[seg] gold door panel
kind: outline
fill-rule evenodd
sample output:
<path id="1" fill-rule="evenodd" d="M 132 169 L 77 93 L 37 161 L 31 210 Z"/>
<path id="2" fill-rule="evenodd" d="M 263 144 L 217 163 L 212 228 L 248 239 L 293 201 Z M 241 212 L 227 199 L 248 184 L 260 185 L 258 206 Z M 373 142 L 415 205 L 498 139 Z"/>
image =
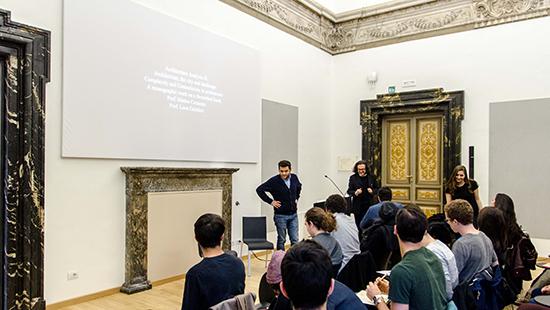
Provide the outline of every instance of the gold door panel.
<path id="1" fill-rule="evenodd" d="M 442 198 L 440 194 L 441 190 L 439 189 L 421 189 L 417 188 L 416 191 L 416 197 L 418 201 L 426 201 L 434 203 L 440 203 Z"/>
<path id="2" fill-rule="evenodd" d="M 410 167 L 410 121 L 408 120 L 403 121 L 400 120 L 396 121 L 392 121 L 388 122 L 387 149 L 388 159 L 387 180 L 391 183 L 409 183 Z"/>
<path id="3" fill-rule="evenodd" d="M 410 199 L 409 190 L 408 188 L 398 188 L 392 187 L 392 200 L 401 201 L 406 201 Z"/>
<path id="4" fill-rule="evenodd" d="M 442 192 L 443 187 L 442 180 L 442 115 L 426 114 L 424 115 L 407 115 L 389 116 L 383 120 L 382 171 L 382 185 L 390 187 L 393 193 L 393 200 L 406 204 L 414 203 L 420 206 L 428 216 L 441 212 Z"/>
<path id="5" fill-rule="evenodd" d="M 439 186 L 441 182 L 441 117 L 435 118 L 427 118 L 417 119 L 416 126 L 416 135 L 417 139 L 416 148 L 417 149 L 416 176 L 417 184 L 422 185 L 435 185 Z"/>

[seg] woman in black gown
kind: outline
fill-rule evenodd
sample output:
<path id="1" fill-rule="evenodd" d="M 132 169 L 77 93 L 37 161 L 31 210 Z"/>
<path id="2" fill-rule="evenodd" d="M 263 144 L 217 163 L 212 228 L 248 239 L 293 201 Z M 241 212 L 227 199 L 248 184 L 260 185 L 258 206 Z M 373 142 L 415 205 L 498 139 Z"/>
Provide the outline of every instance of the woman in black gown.
<path id="1" fill-rule="evenodd" d="M 349 177 L 349 183 L 347 192 L 352 198 L 352 204 L 351 213 L 353 213 L 357 227 L 361 232 L 360 223 L 371 204 L 376 191 L 378 187 L 374 176 L 368 173 L 366 160 L 361 160 L 354 164 L 353 170 L 354 174 Z"/>
<path id="2" fill-rule="evenodd" d="M 454 169 L 451 176 L 447 181 L 445 194 L 446 198 L 446 204 L 453 200 L 460 199 L 468 201 L 472 207 L 474 212 L 474 224 L 477 228 L 477 220 L 479 213 L 479 209 L 483 207 L 483 205 L 479 197 L 479 187 L 476 181 L 468 178 L 466 167 L 462 165 L 457 165 Z"/>

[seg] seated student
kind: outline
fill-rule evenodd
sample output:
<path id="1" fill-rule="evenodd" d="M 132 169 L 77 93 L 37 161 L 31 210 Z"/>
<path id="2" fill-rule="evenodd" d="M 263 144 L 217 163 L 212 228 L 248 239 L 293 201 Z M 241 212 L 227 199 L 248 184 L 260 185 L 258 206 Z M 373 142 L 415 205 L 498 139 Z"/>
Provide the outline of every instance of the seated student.
<path id="1" fill-rule="evenodd" d="M 550 309 L 550 306 L 541 305 L 536 303 L 537 302 L 533 299 L 528 303 L 523 303 L 519 305 L 518 310 L 546 310 Z M 531 293 L 531 297 L 535 297 L 541 295 L 550 295 L 550 285 L 549 285 L 544 286 L 544 287 L 536 289 Z"/>
<path id="2" fill-rule="evenodd" d="M 504 218 L 504 227 L 503 232 L 506 236 L 506 241 L 504 245 L 504 249 L 511 249 L 508 254 L 513 255 L 517 247 L 519 242 L 525 234 L 517 221 L 513 199 L 508 195 L 503 193 L 497 193 L 492 203 L 496 209 L 501 210 Z M 529 269 L 534 270 L 535 266 L 525 266 L 525 272 L 518 273 L 514 272 L 510 272 L 514 264 L 513 259 L 507 255 L 508 260 L 500 260 L 499 252 L 495 249 L 496 253 L 499 258 L 499 265 L 506 265 L 503 268 L 503 274 L 514 291 L 514 292 L 518 293 L 522 290 L 524 280 L 528 281 L 531 280 Z M 537 253 L 532 253 L 535 258 Z M 525 248 L 520 250 L 529 250 Z"/>
<path id="3" fill-rule="evenodd" d="M 369 251 L 372 255 L 376 263 L 376 270 L 383 270 L 390 269 L 400 261 L 401 257 L 397 238 L 393 232 L 393 227 L 395 223 L 395 219 L 398 209 L 392 202 L 385 201 L 383 202 L 379 212 L 379 218 L 368 229 L 364 231 L 361 242 L 361 252 Z"/>
<path id="4" fill-rule="evenodd" d="M 336 229 L 330 233 L 338 242 L 342 248 L 343 258 L 342 265 L 340 271 L 354 255 L 360 253 L 359 244 L 358 231 L 357 226 L 353 218 L 345 213 L 347 204 L 344 198 L 341 195 L 335 194 L 328 197 L 325 202 L 325 206 L 328 211 L 334 214 L 334 217 L 336 221 Z"/>
<path id="5" fill-rule="evenodd" d="M 306 212 L 305 217 L 305 222 L 306 230 L 313 240 L 317 242 L 324 247 L 329 254 L 333 267 L 333 277 L 335 277 L 340 269 L 343 259 L 342 249 L 336 239 L 329 234 L 336 229 L 336 221 L 332 214 L 327 212 L 323 208 L 313 207 Z"/>
<path id="6" fill-rule="evenodd" d="M 206 309 L 222 301 L 244 293 L 245 283 L 245 270 L 243 262 L 239 258 L 223 252 L 221 245 L 225 229 L 225 224 L 223 219 L 219 215 L 213 214 L 204 214 L 198 218 L 194 225 L 195 238 L 197 241 L 202 252 L 203 260 L 188 270 L 186 275 L 183 295 L 182 310 L 199 310 Z"/>
<path id="7" fill-rule="evenodd" d="M 367 296 L 374 301 L 377 309 L 389 309 L 381 295 L 383 291 L 388 290 L 388 296 L 391 301 L 391 309 L 443 310 L 447 308 L 448 300 L 445 288 L 445 278 L 441 264 L 436 256 L 429 250 L 424 247 L 422 243 L 427 227 L 427 218 L 421 209 L 413 204 L 398 211 L 396 218 L 395 233 L 397 234 L 403 259 L 393 268 L 390 275 L 389 288 L 386 280 L 377 279 L 375 283 L 370 282 L 367 288 Z"/>
<path id="8" fill-rule="evenodd" d="M 268 310 L 291 310 L 292 308 L 289 300 L 282 296 L 280 290 L 280 282 L 282 281 L 281 268 L 281 263 L 285 255 L 285 252 L 281 250 L 277 250 L 272 256 L 268 266 L 267 275 L 266 279 L 268 284 L 270 284 L 275 294 L 275 298 L 270 304 Z"/>
<path id="9" fill-rule="evenodd" d="M 478 218 L 478 226 L 479 230 L 483 232 L 491 241 L 499 262 L 499 266 L 508 265 L 506 261 L 506 244 L 507 238 L 505 226 L 506 225 L 505 221 L 504 216 L 501 210 L 497 208 L 484 208 L 480 210 Z"/>
<path id="10" fill-rule="evenodd" d="M 455 258 L 453 253 L 448 246 L 441 241 L 434 238 L 427 232 L 423 239 L 422 244 L 436 255 L 440 261 L 442 265 L 445 276 L 446 288 L 447 296 L 450 301 L 453 296 L 453 292 L 454 288 L 458 285 L 458 272 Z"/>
<path id="11" fill-rule="evenodd" d="M 281 266 L 282 281 L 280 286 L 282 294 L 287 298 L 291 300 L 294 309 L 312 309 L 346 310 L 365 309 L 357 295 L 344 285 L 332 278 L 332 266 L 331 261 L 326 251 L 322 246 L 315 242 L 310 240 L 304 240 L 291 247 L 283 259 Z"/>
<path id="12" fill-rule="evenodd" d="M 445 207 L 445 211 L 448 222 L 452 230 L 462 236 L 453 243 L 452 251 L 455 257 L 459 274 L 459 284 L 468 282 L 479 272 L 489 267 L 498 265 L 498 260 L 491 241 L 485 234 L 474 227 L 473 222 L 474 210 L 466 200 L 459 199 L 450 201 Z"/>
<path id="13" fill-rule="evenodd" d="M 374 223 L 379 217 L 379 212 L 383 203 L 386 202 L 391 202 L 392 198 L 392 190 L 388 187 L 381 187 L 378 191 L 377 197 L 379 202 L 369 207 L 369 208 L 360 223 L 360 228 L 364 231 Z M 398 209 L 403 208 L 403 205 L 397 202 L 393 202 Z"/>

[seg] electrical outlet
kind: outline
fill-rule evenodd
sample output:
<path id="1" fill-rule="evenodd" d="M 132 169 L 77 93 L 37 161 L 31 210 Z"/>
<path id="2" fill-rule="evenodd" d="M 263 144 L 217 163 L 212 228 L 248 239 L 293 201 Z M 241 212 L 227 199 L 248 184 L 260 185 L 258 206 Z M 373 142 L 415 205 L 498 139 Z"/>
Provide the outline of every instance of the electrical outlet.
<path id="1" fill-rule="evenodd" d="M 67 280 L 74 280 L 79 278 L 79 275 L 77 271 L 68 271 L 67 274 Z"/>

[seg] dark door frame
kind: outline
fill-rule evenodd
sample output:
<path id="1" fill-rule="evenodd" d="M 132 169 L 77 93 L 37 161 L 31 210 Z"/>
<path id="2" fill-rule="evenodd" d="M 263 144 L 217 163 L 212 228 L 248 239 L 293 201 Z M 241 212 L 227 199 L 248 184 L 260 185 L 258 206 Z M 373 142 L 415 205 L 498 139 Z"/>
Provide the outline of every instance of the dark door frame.
<path id="1" fill-rule="evenodd" d="M 372 174 L 377 178 L 379 185 L 381 181 L 382 156 L 381 152 L 382 142 L 382 120 L 384 116 L 400 114 L 414 114 L 434 112 L 443 113 L 443 185 L 456 165 L 461 163 L 461 125 L 464 115 L 464 91 L 445 92 L 442 88 L 432 89 L 397 93 L 393 94 L 379 94 L 376 99 L 360 101 L 360 123 L 362 127 L 362 158 L 367 161 Z"/>
<path id="2" fill-rule="evenodd" d="M 45 309 L 44 288 L 44 135 L 45 109 L 45 84 L 49 81 L 50 71 L 50 32 L 11 21 L 10 12 L 0 9 L 0 59 L 3 63 L 1 124 L 2 146 L 1 150 L 2 170 L 2 198 L 1 227 L 2 235 L 1 242 L 2 250 L 1 257 L 2 267 L 1 274 L 2 298 L 0 302 L 0 309 Z"/>

